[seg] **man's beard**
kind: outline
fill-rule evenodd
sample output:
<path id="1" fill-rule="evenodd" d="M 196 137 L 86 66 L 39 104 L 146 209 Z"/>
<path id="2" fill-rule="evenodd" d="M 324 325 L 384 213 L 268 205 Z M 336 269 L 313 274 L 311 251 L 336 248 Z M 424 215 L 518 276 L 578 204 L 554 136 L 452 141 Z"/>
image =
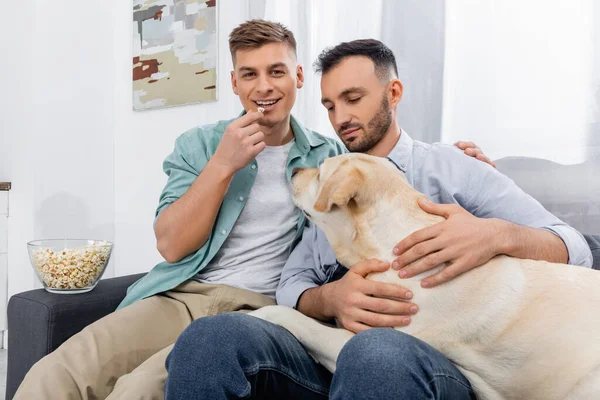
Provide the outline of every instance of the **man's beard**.
<path id="1" fill-rule="evenodd" d="M 347 129 L 354 127 L 359 127 L 363 129 L 363 136 L 344 141 L 345 145 L 350 152 L 366 152 L 372 149 L 385 135 L 392 123 L 392 116 L 389 107 L 389 103 L 385 94 L 384 94 L 378 111 L 368 123 L 366 129 L 360 124 L 355 124 L 351 123 L 342 125 L 339 131 L 340 133 Z"/>

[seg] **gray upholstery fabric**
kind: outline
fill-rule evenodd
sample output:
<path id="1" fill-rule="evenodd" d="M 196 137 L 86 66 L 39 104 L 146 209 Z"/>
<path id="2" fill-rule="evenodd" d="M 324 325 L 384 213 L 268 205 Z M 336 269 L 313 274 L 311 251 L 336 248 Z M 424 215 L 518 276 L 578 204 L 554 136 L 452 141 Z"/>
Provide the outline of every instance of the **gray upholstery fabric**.
<path id="1" fill-rule="evenodd" d="M 86 326 L 114 311 L 125 295 L 127 287 L 145 274 L 140 274 L 101 280 L 93 291 L 77 295 L 59 295 L 49 293 L 42 289 L 28 291 L 12 296 L 8 305 L 8 327 L 10 331 L 8 339 L 8 363 L 6 389 L 6 399 L 12 399 L 20 383 L 33 364 L 51 352 L 76 333 L 82 330 Z"/>
<path id="2" fill-rule="evenodd" d="M 498 170 L 509 177 L 522 189 L 538 201 L 549 211 L 584 234 L 600 234 L 600 178 L 600 157 L 589 160 L 582 164 L 564 165 L 543 159 L 523 157 L 507 157 L 495 161 Z"/>

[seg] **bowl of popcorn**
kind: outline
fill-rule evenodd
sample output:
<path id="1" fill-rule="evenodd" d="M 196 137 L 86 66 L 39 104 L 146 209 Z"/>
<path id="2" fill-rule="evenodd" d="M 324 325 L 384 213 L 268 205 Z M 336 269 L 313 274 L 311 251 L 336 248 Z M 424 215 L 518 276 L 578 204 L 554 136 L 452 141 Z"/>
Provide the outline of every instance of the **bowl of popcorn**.
<path id="1" fill-rule="evenodd" d="M 37 276 L 47 291 L 52 293 L 67 294 L 85 293 L 93 289 L 103 274 L 111 255 L 113 244 L 107 241 L 78 239 L 49 239 L 47 240 L 35 240 L 27 243 L 30 261 Z"/>

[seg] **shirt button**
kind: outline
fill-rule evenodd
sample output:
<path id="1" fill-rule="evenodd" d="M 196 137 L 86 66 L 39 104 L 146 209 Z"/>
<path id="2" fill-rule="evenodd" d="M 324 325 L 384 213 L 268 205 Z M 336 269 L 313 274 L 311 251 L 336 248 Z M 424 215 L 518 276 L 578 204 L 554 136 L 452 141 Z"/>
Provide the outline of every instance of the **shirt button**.
<path id="1" fill-rule="evenodd" d="M 400 164 L 400 167 L 403 169 L 407 168 L 406 167 L 406 165 L 404 164 Z"/>
<path id="2" fill-rule="evenodd" d="M 256 169 L 256 165 L 252 165 L 251 168 L 252 169 Z"/>
<path id="3" fill-rule="evenodd" d="M 222 229 L 221 232 L 222 235 L 224 235 L 228 232 L 224 229 Z"/>
<path id="4" fill-rule="evenodd" d="M 241 195 L 238 199 L 240 202 L 244 200 L 244 197 L 242 196 Z"/>

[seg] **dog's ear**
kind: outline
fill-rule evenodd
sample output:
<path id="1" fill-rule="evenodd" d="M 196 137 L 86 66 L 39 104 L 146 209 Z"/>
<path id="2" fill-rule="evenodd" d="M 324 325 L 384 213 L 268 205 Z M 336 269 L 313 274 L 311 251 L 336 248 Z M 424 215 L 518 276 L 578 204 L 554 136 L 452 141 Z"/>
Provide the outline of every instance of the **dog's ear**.
<path id="1" fill-rule="evenodd" d="M 313 208 L 319 212 L 328 212 L 334 204 L 341 206 L 347 205 L 350 200 L 357 198 L 360 189 L 364 181 L 364 175 L 358 169 L 354 168 L 349 171 L 347 168 L 338 168 L 323 184 Z"/>

